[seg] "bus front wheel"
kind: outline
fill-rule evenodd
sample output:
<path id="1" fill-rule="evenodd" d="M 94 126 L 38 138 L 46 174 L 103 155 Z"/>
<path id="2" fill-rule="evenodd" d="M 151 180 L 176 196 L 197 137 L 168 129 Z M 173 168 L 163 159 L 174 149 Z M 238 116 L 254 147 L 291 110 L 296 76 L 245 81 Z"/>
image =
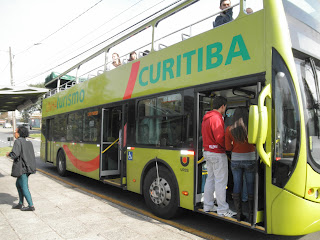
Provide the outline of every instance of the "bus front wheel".
<path id="1" fill-rule="evenodd" d="M 174 176 L 170 173 L 168 169 L 161 166 L 160 165 L 158 170 L 159 174 L 159 178 L 157 178 L 157 171 L 155 167 L 149 170 L 145 178 L 143 186 L 143 192 L 146 204 L 156 216 L 158 216 L 162 218 L 169 219 L 175 216 L 178 211 L 178 188 Z"/>
<path id="2" fill-rule="evenodd" d="M 58 153 L 57 160 L 57 170 L 59 175 L 62 176 L 66 176 L 67 171 L 66 168 L 66 158 L 64 153 L 61 149 Z"/>

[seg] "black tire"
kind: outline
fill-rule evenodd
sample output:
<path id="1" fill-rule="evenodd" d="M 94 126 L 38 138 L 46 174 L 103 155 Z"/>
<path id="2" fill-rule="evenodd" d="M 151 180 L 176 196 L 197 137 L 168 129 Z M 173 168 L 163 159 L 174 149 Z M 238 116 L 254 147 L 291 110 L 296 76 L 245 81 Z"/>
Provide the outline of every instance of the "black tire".
<path id="1" fill-rule="evenodd" d="M 149 170 L 144 180 L 143 189 L 144 198 L 147 205 L 156 216 L 166 219 L 169 219 L 175 216 L 178 212 L 179 207 L 178 204 L 178 188 L 174 177 L 166 167 L 159 166 L 159 183 L 157 177 L 157 172 L 155 167 Z M 160 189 L 160 193 L 158 190 Z"/>
<path id="2" fill-rule="evenodd" d="M 56 164 L 57 168 L 58 174 L 63 177 L 66 176 L 67 172 L 66 167 L 66 158 L 64 153 L 61 149 L 58 153 L 57 158 L 57 166 Z"/>

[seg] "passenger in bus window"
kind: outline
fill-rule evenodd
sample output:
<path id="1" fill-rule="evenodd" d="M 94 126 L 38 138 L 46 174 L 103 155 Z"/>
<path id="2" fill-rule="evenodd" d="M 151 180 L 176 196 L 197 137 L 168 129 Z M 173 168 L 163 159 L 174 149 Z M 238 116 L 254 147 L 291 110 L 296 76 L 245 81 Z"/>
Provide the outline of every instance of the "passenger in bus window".
<path id="1" fill-rule="evenodd" d="M 111 70 L 121 65 L 121 63 L 119 55 L 117 53 L 113 53 L 112 56 L 112 60 L 113 60 L 111 64 L 109 64 L 109 70 Z"/>
<path id="2" fill-rule="evenodd" d="M 219 16 L 218 15 L 213 23 L 213 27 L 217 27 L 228 22 L 232 21 L 233 19 L 233 8 L 231 8 L 227 10 L 222 12 Z M 220 9 L 223 10 L 230 7 L 231 5 L 231 1 L 229 0 L 220 0 Z"/>
<path id="3" fill-rule="evenodd" d="M 246 13 L 249 15 L 253 13 L 253 12 L 252 8 L 248 7 L 247 9 L 246 7 Z"/>
<path id="4" fill-rule="evenodd" d="M 204 205 L 203 209 L 205 212 L 216 211 L 220 216 L 231 217 L 237 214 L 229 209 L 229 205 L 226 201 L 226 189 L 228 182 L 228 161 L 225 150 L 225 140 L 224 121 L 223 116 L 225 113 L 227 101 L 223 96 L 217 96 L 213 101 L 213 110 L 206 113 L 203 118 L 202 127 L 202 133 L 204 153 L 203 152 L 204 160 L 206 161 L 208 176 L 206 180 L 204 191 Z M 218 206 L 214 206 L 214 191 L 216 194 L 216 198 Z"/>
<path id="5" fill-rule="evenodd" d="M 134 51 L 130 53 L 128 61 L 132 61 L 137 59 L 137 53 Z"/>
<path id="6" fill-rule="evenodd" d="M 247 134 L 248 130 L 248 109 L 245 107 L 240 107 L 235 110 L 231 124 L 226 130 L 225 139 L 225 146 L 227 151 L 232 151 L 231 160 L 231 168 L 233 175 L 234 182 L 233 195 L 234 204 L 237 212 L 237 220 L 239 221 L 244 220 L 244 216 L 242 215 L 241 198 L 241 189 L 243 189 L 242 182 L 243 184 L 243 173 L 247 187 L 249 208 L 249 222 L 251 222 L 253 214 L 253 205 L 254 183 L 255 170 L 256 166 L 255 146 L 248 143 Z"/>

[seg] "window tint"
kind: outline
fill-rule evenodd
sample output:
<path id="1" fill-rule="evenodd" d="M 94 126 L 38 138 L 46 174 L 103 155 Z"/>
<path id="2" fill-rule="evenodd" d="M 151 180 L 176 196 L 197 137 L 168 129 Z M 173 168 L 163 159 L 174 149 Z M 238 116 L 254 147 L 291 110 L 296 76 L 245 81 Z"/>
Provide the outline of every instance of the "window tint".
<path id="1" fill-rule="evenodd" d="M 66 133 L 66 119 L 65 115 L 58 115 L 54 120 L 54 137 L 55 141 L 61 142 L 66 141 L 65 135 Z"/>
<path id="2" fill-rule="evenodd" d="M 273 70 L 274 92 L 273 94 L 274 98 L 275 122 L 275 153 L 272 166 L 273 170 L 272 180 L 274 184 L 283 188 L 288 181 L 292 174 L 296 165 L 298 156 L 298 152 L 300 144 L 300 120 L 297 101 L 297 98 L 291 77 L 288 70 L 279 54 L 274 49 L 273 54 Z"/>
<path id="3" fill-rule="evenodd" d="M 137 122 L 136 143 L 141 144 L 154 145 L 162 147 L 181 147 L 186 145 L 188 137 L 189 131 L 188 131 L 190 123 L 190 115 L 183 114 L 182 105 L 182 98 L 181 94 L 172 94 L 151 99 L 141 100 L 138 104 L 138 118 Z"/>
<path id="4" fill-rule="evenodd" d="M 90 109 L 84 110 L 83 132 L 83 141 L 86 142 L 98 142 L 100 138 L 100 131 L 101 117 L 101 113 L 98 108 L 92 108 Z"/>
<path id="5" fill-rule="evenodd" d="M 296 59 L 295 61 L 296 63 L 297 71 L 300 82 L 302 96 L 304 105 L 307 128 L 308 141 L 307 142 L 309 150 L 309 162 L 315 171 L 320 172 L 320 138 L 319 140 L 320 132 L 320 113 L 318 100 L 316 88 L 315 79 L 312 69 L 309 62 L 304 61 Z M 319 80 L 320 76 L 320 72 L 318 69 L 317 74 Z"/>
<path id="6" fill-rule="evenodd" d="M 68 115 L 67 132 L 67 140 L 70 141 L 81 141 L 82 139 L 82 110 L 81 112 L 73 113 Z"/>

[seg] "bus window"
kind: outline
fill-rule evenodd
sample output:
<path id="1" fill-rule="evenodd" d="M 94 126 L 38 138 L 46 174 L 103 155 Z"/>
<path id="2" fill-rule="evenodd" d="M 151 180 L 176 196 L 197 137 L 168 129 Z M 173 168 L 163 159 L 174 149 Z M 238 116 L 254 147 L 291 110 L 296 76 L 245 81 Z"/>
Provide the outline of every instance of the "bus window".
<path id="1" fill-rule="evenodd" d="M 100 140 L 100 133 L 101 115 L 98 108 L 90 108 L 92 109 L 88 109 L 84 110 L 83 130 L 83 141 L 86 142 L 96 142 Z"/>
<path id="2" fill-rule="evenodd" d="M 309 152 L 310 156 L 308 160 L 315 171 L 320 172 L 320 119 L 319 102 L 318 104 L 317 87 L 315 77 L 311 66 L 309 61 L 304 61 L 297 59 L 295 59 L 300 85 L 302 90 L 302 94 L 304 101 L 304 109 L 306 109 L 306 118 L 308 138 Z M 320 77 L 320 72 L 318 68 L 316 72 L 319 80 Z"/>
<path id="3" fill-rule="evenodd" d="M 244 2 L 243 9 L 244 7 L 243 11 L 247 14 L 249 15 L 253 13 L 263 9 L 263 0 L 245 0 Z"/>
<path id="4" fill-rule="evenodd" d="M 156 98 L 143 100 L 139 101 L 138 106 L 138 114 L 137 127 L 136 142 L 139 144 L 143 144 L 154 145 L 162 147 L 180 147 L 187 144 L 187 135 L 191 120 L 189 115 L 185 116 L 183 115 L 182 102 L 182 98 L 181 94 L 173 94 L 171 95 L 161 96 Z"/>
<path id="5" fill-rule="evenodd" d="M 65 135 L 66 131 L 66 119 L 64 115 L 58 115 L 54 120 L 54 133 L 53 133 L 55 141 L 62 142 L 66 141 Z"/>
<path id="6" fill-rule="evenodd" d="M 300 120 L 297 99 L 291 76 L 282 59 L 278 53 L 274 49 L 273 54 L 273 64 L 274 72 L 273 70 L 274 91 L 273 95 L 274 97 L 275 125 L 275 151 L 272 166 L 272 181 L 274 185 L 283 188 L 288 181 L 292 174 L 297 162 L 300 143 Z"/>
<path id="7" fill-rule="evenodd" d="M 78 113 L 73 113 L 68 115 L 67 124 L 67 141 L 81 141 L 82 139 L 82 113 L 80 112 L 76 112 Z"/>

